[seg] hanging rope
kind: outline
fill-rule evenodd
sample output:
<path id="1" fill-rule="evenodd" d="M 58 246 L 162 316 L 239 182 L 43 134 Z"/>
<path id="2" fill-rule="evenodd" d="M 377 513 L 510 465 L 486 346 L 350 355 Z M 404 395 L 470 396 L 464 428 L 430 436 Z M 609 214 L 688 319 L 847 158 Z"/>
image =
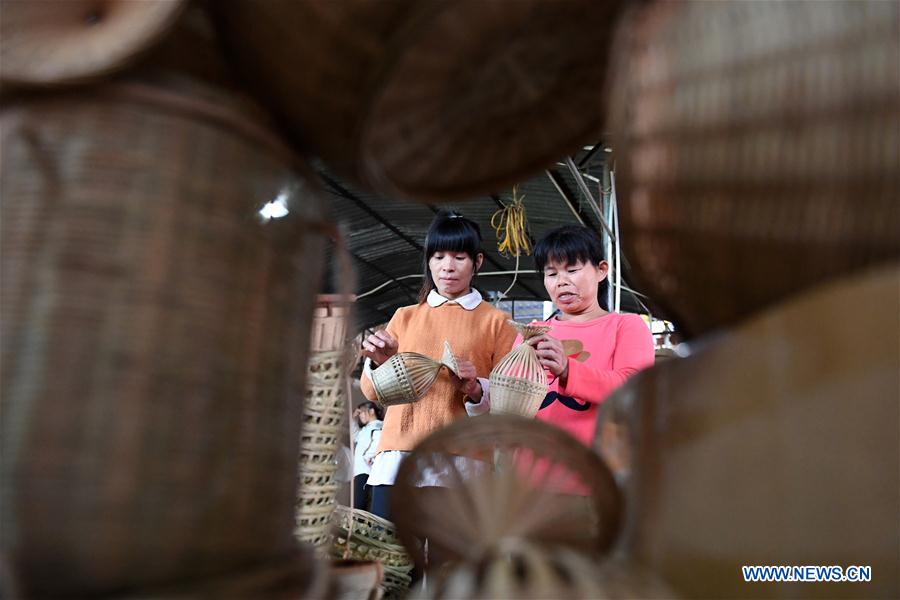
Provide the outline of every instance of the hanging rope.
<path id="1" fill-rule="evenodd" d="M 518 257 L 523 251 L 526 255 L 530 255 L 532 248 L 527 232 L 527 221 L 523 201 L 525 196 L 519 197 L 517 193 L 517 185 L 512 188 L 512 201 L 494 213 L 491 219 L 491 226 L 495 230 L 498 240 L 498 250 L 505 258 Z"/>
<path id="2" fill-rule="evenodd" d="M 497 235 L 498 243 L 498 251 L 506 258 L 515 257 L 516 261 L 515 273 L 512 281 L 508 288 L 497 298 L 495 305 L 505 298 L 517 281 L 520 257 L 523 252 L 527 255 L 531 254 L 532 248 L 527 229 L 527 220 L 523 203 L 524 195 L 520 197 L 517 192 L 518 186 L 514 186 L 512 190 L 512 201 L 495 212 L 491 218 L 491 225 Z"/>

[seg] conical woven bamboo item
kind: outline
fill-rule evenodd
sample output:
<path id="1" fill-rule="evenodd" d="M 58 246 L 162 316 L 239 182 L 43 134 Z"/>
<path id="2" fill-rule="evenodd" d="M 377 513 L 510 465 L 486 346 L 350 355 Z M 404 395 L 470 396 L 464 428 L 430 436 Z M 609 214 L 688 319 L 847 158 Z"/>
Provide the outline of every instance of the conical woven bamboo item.
<path id="1" fill-rule="evenodd" d="M 473 197 L 521 181 L 596 138 L 602 129 L 603 93 L 612 28 L 625 2 L 621 0 L 544 0 L 423 2 L 418 0 L 265 0 L 231 0 L 216 3 L 224 36 L 238 66 L 289 127 L 295 140 L 359 183 L 419 202 Z"/>
<path id="2" fill-rule="evenodd" d="M 614 139 L 622 244 L 638 283 L 689 336 L 731 324 L 802 289 L 863 267 L 900 259 L 900 2 L 667 2 L 648 3 L 621 33 L 610 91 L 610 126 Z"/>
<path id="3" fill-rule="evenodd" d="M 396 354 L 372 372 L 372 382 L 379 402 L 384 406 L 412 403 L 424 396 L 436 380 L 441 369 L 445 367 L 455 375 L 458 368 L 449 343 L 445 341 L 441 362 L 415 352 L 403 352 Z"/>
<path id="4" fill-rule="evenodd" d="M 490 374 L 490 396 L 491 402 L 490 413 L 495 414 L 513 414 L 531 418 L 536 414 L 548 391 L 548 382 L 546 373 L 532 347 L 525 342 L 532 337 L 548 332 L 550 326 L 523 325 L 509 319 L 508 323 L 516 329 L 523 336 L 523 342 L 511 350 L 494 368 Z"/>
<path id="5" fill-rule="evenodd" d="M 177 18 L 187 2 L 183 0 L 1 0 L 0 5 L 0 82 L 41 85 L 66 83 L 86 79 L 115 71 L 162 36 Z"/>

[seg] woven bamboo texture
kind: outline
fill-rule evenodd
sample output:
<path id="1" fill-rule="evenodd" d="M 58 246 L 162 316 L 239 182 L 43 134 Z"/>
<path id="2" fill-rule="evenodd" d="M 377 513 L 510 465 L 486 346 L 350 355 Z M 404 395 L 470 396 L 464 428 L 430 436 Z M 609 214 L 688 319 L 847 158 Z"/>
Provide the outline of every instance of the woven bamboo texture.
<path id="1" fill-rule="evenodd" d="M 623 541 L 633 558 L 657 572 L 683 597 L 739 597 L 752 592 L 732 575 L 751 556 L 764 556 L 773 564 L 791 565 L 803 560 L 825 565 L 857 563 L 872 566 L 872 582 L 841 584 L 847 597 L 897 597 L 900 591 L 897 557 L 900 456 L 897 451 L 899 348 L 895 334 L 900 328 L 900 262 L 892 266 L 827 284 L 762 313 L 685 358 L 663 363 L 630 381 L 606 401 L 616 408 L 631 435 L 631 477 L 627 484 L 628 513 L 634 518 Z M 823 598 L 834 594 L 834 583 L 771 586 L 766 594 L 773 597 Z"/>
<path id="2" fill-rule="evenodd" d="M 314 0 L 270 0 L 264 3 L 238 0 L 219 4 L 223 35 L 230 43 L 236 63 L 291 128 L 298 143 L 323 157 L 329 164 L 365 186 L 420 202 L 465 198 L 498 190 L 529 177 L 595 138 L 602 129 L 603 93 L 611 28 L 624 2 L 584 0 L 557 2 L 550 0 L 419 2 L 413 0 L 322 2 Z"/>
<path id="3" fill-rule="evenodd" d="M 2 132 L 0 228 L 2 361 L 0 365 L 2 551 L 10 554 L 27 593 L 47 596 L 92 594 L 202 578 L 288 554 L 294 546 L 291 530 L 301 413 L 293 394 L 304 385 L 309 329 L 324 242 L 321 205 L 316 192 L 296 176 L 294 159 L 263 127 L 224 106 L 137 84 L 121 84 L 6 102 L 0 111 Z M 264 223 L 255 219 L 260 206 L 278 195 L 287 181 L 292 187 L 289 216 Z"/>
<path id="4" fill-rule="evenodd" d="M 392 496 L 392 514 L 396 515 L 398 536 L 418 564 L 425 564 L 418 540 L 426 539 L 435 556 L 444 561 L 474 559 L 494 551 L 507 539 L 527 540 L 548 547 L 564 547 L 595 554 L 607 552 L 618 532 L 620 519 L 620 497 L 611 473 L 602 460 L 588 448 L 560 429 L 539 421 L 511 415 L 490 415 L 455 423 L 432 434 L 422 441 L 401 464 Z M 467 474 L 457 467 L 459 456 L 493 456 L 492 469 Z M 418 487 L 424 472 L 447 472 L 447 486 L 440 488 Z"/>
<path id="5" fill-rule="evenodd" d="M 618 194 L 622 244 L 638 283 L 687 334 L 694 335 L 731 324 L 802 289 L 863 267 L 900 257 L 900 49 L 900 5 L 896 2 L 684 2 L 655 2 L 628 22 L 618 42 L 609 121 L 616 138 Z"/>
<path id="6" fill-rule="evenodd" d="M 489 375 L 491 399 L 490 414 L 509 414 L 533 418 L 536 414 L 549 389 L 547 376 L 533 348 L 525 342 L 532 337 L 548 332 L 551 328 L 546 326 L 523 325 L 511 320 L 509 322 L 523 336 L 523 341 L 502 358 Z"/>
<path id="7" fill-rule="evenodd" d="M 372 372 L 371 378 L 378 402 L 384 407 L 416 402 L 424 396 L 434 383 L 443 367 L 455 373 L 458 367 L 449 343 L 444 340 L 442 359 L 438 361 L 419 353 L 411 352 L 402 352 L 394 355 Z"/>
<path id="8" fill-rule="evenodd" d="M 275 600 L 320 600 L 324 598 L 333 598 L 334 582 L 327 564 L 316 557 L 310 547 L 296 549 L 286 557 L 246 566 L 216 577 L 198 578 L 189 582 L 180 582 L 175 585 L 134 590 L 126 596 L 132 598 L 158 598 L 162 600 L 192 600 L 198 598 L 221 598 Z"/>
<path id="9" fill-rule="evenodd" d="M 0 7 L 3 17 L 0 21 L 0 78 L 3 84 L 43 85 L 69 83 L 97 77 L 121 69 L 138 54 L 157 42 L 173 24 L 187 3 L 183 0 L 144 0 L 140 2 L 125 0 L 2 0 Z"/>
<path id="10" fill-rule="evenodd" d="M 676 596 L 659 579 L 635 566 L 619 561 L 599 565 L 593 557 L 563 548 L 549 549 L 517 539 L 494 552 L 477 560 L 459 563 L 429 575 L 428 585 L 418 587 L 410 596 L 410 600 L 463 600 L 487 598 L 509 598 L 533 600 L 543 600 L 549 598 L 562 598 L 584 600 L 598 598 L 628 600 L 634 598 L 671 598 Z"/>
<path id="11" fill-rule="evenodd" d="M 386 598 L 398 598 L 404 596 L 411 582 L 412 559 L 401 544 L 393 523 L 366 511 L 338 505 L 333 514 L 333 523 L 334 538 L 330 553 L 336 558 L 350 558 L 358 560 L 377 560 L 384 565 L 384 577 L 382 588 Z"/>
<path id="12" fill-rule="evenodd" d="M 326 548 L 330 542 L 330 522 L 339 485 L 335 478 L 337 469 L 336 454 L 342 438 L 346 432 L 345 416 L 346 410 L 347 337 L 348 319 L 353 298 L 337 295 L 319 295 L 311 326 L 311 354 L 309 362 L 299 460 L 300 486 L 298 490 L 295 534 L 297 538 L 320 549 Z"/>

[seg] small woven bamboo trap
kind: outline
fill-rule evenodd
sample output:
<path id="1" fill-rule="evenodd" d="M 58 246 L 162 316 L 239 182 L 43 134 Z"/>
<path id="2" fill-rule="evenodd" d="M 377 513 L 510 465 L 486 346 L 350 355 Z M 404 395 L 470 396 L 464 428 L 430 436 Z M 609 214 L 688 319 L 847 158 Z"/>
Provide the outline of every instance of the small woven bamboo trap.
<path id="1" fill-rule="evenodd" d="M 335 478 L 337 468 L 336 453 L 344 431 L 342 426 L 346 409 L 346 337 L 350 304 L 354 298 L 337 295 L 319 295 L 314 313 L 311 336 L 311 348 L 300 445 L 299 466 L 300 485 L 296 507 L 296 537 L 321 549 L 329 543 L 329 521 L 335 505 L 335 495 L 338 485 Z"/>
<path id="2" fill-rule="evenodd" d="M 491 414 L 513 414 L 530 418 L 535 416 L 548 391 L 547 375 L 534 350 L 526 341 L 532 337 L 548 332 L 550 326 L 523 325 L 512 320 L 508 321 L 523 336 L 523 342 L 511 350 L 494 368 L 490 374 Z"/>
<path id="3" fill-rule="evenodd" d="M 424 396 L 437 379 L 441 369 L 445 367 L 451 372 L 455 374 L 458 369 L 450 344 L 445 340 L 443 354 L 440 362 L 416 352 L 403 352 L 396 354 L 372 372 L 372 381 L 379 403 L 386 407 L 394 405 L 413 403 Z"/>
<path id="4" fill-rule="evenodd" d="M 331 555 L 336 558 L 362 560 L 375 560 L 381 562 L 385 569 L 382 587 L 387 598 L 400 597 L 407 591 L 411 582 L 410 573 L 413 567 L 412 559 L 405 549 L 396 533 L 394 524 L 369 512 L 338 505 L 332 516 L 333 536 L 333 543 L 331 547 Z"/>

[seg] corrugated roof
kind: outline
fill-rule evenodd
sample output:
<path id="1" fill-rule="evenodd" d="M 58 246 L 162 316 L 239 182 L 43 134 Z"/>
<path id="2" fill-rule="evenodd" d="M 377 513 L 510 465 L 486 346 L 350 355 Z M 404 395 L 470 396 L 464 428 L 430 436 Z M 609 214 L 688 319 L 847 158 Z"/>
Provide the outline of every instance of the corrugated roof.
<path id="1" fill-rule="evenodd" d="M 439 208 L 451 207 L 480 224 L 484 240 L 485 261 L 482 272 L 515 270 L 515 260 L 501 256 L 497 250 L 498 239 L 490 224 L 491 217 L 500 206 L 511 199 L 511 189 L 451 205 L 438 207 L 381 197 L 359 189 L 320 165 L 315 166 L 323 178 L 336 220 L 343 225 L 357 274 L 355 289 L 358 295 L 387 282 L 391 284 L 357 301 L 357 315 L 359 328 L 370 327 L 386 321 L 398 307 L 412 303 L 421 282 L 421 277 L 409 278 L 422 273 L 422 245 L 428 226 Z M 519 194 L 523 196 L 531 235 L 536 240 L 553 228 L 579 222 L 549 176 L 542 174 L 519 185 Z M 519 275 L 507 298 L 520 300 L 547 300 L 541 278 L 534 272 L 533 258 L 523 255 L 518 269 L 532 272 Z M 559 165 L 551 169 L 576 206 L 581 202 L 582 218 L 595 229 L 600 229 L 595 215 L 588 208 L 573 176 L 565 166 Z M 581 171 L 598 179 L 602 178 L 604 153 L 585 150 L 574 158 L 576 163 L 584 162 Z M 512 275 L 479 275 L 476 285 L 484 292 L 502 292 L 512 283 Z M 640 307 L 631 295 L 623 293 L 623 310 L 639 311 Z M 599 185 L 588 178 L 589 189 L 595 198 L 599 197 Z M 326 291 L 335 291 L 326 282 Z"/>

